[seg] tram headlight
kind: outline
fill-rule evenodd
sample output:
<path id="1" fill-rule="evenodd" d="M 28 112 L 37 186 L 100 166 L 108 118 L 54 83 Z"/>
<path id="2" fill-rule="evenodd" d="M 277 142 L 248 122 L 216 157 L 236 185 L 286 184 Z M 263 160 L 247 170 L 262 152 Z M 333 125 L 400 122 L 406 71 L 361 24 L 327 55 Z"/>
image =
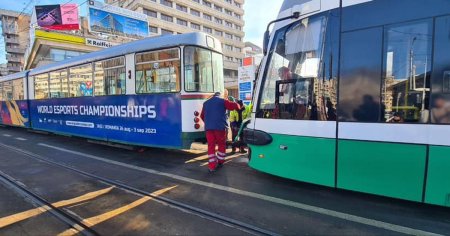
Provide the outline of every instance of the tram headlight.
<path id="1" fill-rule="evenodd" d="M 194 114 L 194 116 L 199 116 L 199 112 L 197 111 L 195 111 Z"/>
<path id="2" fill-rule="evenodd" d="M 196 129 L 200 129 L 200 124 L 195 124 L 194 127 Z"/>
<path id="3" fill-rule="evenodd" d="M 197 117 L 195 117 L 194 120 L 195 123 L 199 123 L 200 119 Z"/>

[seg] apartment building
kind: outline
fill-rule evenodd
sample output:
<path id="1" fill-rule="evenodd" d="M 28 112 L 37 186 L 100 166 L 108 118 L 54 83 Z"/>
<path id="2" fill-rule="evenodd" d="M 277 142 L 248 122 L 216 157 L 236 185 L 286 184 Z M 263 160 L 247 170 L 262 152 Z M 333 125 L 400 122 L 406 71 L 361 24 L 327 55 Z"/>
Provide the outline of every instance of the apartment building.
<path id="1" fill-rule="evenodd" d="M 148 16 L 150 36 L 155 36 L 169 34 L 177 34 L 198 31 L 202 31 L 210 34 L 218 38 L 223 43 L 224 63 L 224 70 L 225 80 L 228 88 L 232 94 L 237 93 L 237 72 L 244 56 L 243 49 L 245 45 L 243 41 L 245 35 L 243 29 L 245 24 L 243 19 L 244 13 L 243 7 L 245 0 L 118 0 L 105 0 L 106 3 L 121 7 L 145 14 Z"/>
<path id="2" fill-rule="evenodd" d="M 13 11 L 5 10 L 0 10 L 0 19 L 2 27 L 2 34 L 5 47 L 7 64 L 6 65 L 6 74 L 10 74 L 18 72 L 22 70 L 24 65 L 24 55 L 29 39 L 29 33 L 30 17 L 29 15 Z"/>

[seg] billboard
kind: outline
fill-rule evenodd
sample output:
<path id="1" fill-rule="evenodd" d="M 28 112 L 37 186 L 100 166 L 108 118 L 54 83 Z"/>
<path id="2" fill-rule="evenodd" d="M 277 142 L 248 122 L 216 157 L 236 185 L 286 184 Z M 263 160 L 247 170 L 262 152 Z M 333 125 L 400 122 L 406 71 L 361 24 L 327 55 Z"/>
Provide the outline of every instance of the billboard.
<path id="1" fill-rule="evenodd" d="M 78 4 L 64 4 L 62 5 L 56 4 L 54 5 L 47 5 L 35 6 L 36 17 L 36 21 L 39 27 L 46 29 L 53 30 L 78 30 L 80 27 L 78 15 Z"/>
<path id="2" fill-rule="evenodd" d="M 30 100 L 30 115 L 32 124 L 35 129 L 64 134 L 69 134 L 103 140 L 136 144 L 146 146 L 153 146 L 179 148 L 182 146 L 181 135 L 181 100 L 178 94 L 160 94 L 156 95 L 144 95 L 110 96 L 88 97 L 81 97 L 66 99 L 52 99 Z"/>
<path id="3" fill-rule="evenodd" d="M 125 9 L 105 4 L 95 1 L 89 1 L 88 13 L 89 25 L 89 30 L 93 32 L 103 33 L 108 34 L 125 37 L 138 39 L 148 36 L 148 24 L 146 15 Z"/>

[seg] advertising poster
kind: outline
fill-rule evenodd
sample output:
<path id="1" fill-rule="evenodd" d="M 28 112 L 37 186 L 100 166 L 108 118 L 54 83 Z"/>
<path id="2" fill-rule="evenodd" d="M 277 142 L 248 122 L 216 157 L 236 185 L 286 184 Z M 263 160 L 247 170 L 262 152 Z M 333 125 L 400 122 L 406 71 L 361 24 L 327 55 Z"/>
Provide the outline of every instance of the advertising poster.
<path id="1" fill-rule="evenodd" d="M 47 5 L 35 6 L 36 15 L 37 21 L 38 26 L 45 29 L 56 30 L 78 30 L 80 27 L 79 23 L 78 10 L 78 4 L 66 4 L 62 5 L 56 4 L 54 5 Z"/>
<path id="2" fill-rule="evenodd" d="M 143 14 L 138 13 L 121 8 L 115 7 L 94 1 L 91 1 L 88 12 L 89 18 L 89 25 L 90 31 L 114 35 L 131 38 L 143 38 L 148 36 L 148 27 L 147 16 Z"/>
<path id="3" fill-rule="evenodd" d="M 27 101 L 18 101 L 15 100 L 11 101 L 0 101 L 0 124 L 15 126 L 26 127 L 30 127 L 29 122 L 28 105 Z"/>
<path id="4" fill-rule="evenodd" d="M 178 94 L 161 94 L 157 95 L 102 96 L 94 97 L 83 97 L 67 99 L 55 99 L 31 100 L 30 113 L 34 129 L 36 129 L 63 134 L 69 134 L 108 141 L 136 144 L 146 146 L 152 146 L 178 148 L 182 146 L 181 137 L 181 100 Z"/>

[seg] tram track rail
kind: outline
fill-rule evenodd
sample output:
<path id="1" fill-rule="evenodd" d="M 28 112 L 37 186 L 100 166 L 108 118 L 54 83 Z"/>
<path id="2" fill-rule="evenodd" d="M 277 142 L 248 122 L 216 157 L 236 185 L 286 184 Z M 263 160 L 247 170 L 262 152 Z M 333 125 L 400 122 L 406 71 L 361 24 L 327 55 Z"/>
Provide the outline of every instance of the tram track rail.
<path id="1" fill-rule="evenodd" d="M 80 220 L 66 212 L 62 209 L 56 207 L 42 197 L 30 190 L 25 187 L 22 183 L 1 171 L 0 172 L 0 182 L 21 196 L 25 199 L 27 199 L 33 203 L 33 205 L 37 206 L 48 212 L 60 221 L 67 225 L 70 228 L 75 230 L 79 233 L 86 236 L 95 236 L 100 234 L 95 231 L 90 227 L 86 225 Z"/>
<path id="2" fill-rule="evenodd" d="M 278 235 L 280 234 L 237 220 L 206 210 L 187 204 L 158 195 L 152 193 L 126 184 L 121 182 L 96 175 L 76 168 L 67 164 L 61 163 L 31 152 L 12 146 L 0 143 L 0 147 L 4 148 L 33 159 L 38 160 L 51 165 L 68 170 L 83 176 L 94 179 L 116 188 L 136 194 L 140 196 L 144 196 L 151 197 L 153 201 L 166 205 L 211 221 L 233 228 L 252 235 Z"/>

